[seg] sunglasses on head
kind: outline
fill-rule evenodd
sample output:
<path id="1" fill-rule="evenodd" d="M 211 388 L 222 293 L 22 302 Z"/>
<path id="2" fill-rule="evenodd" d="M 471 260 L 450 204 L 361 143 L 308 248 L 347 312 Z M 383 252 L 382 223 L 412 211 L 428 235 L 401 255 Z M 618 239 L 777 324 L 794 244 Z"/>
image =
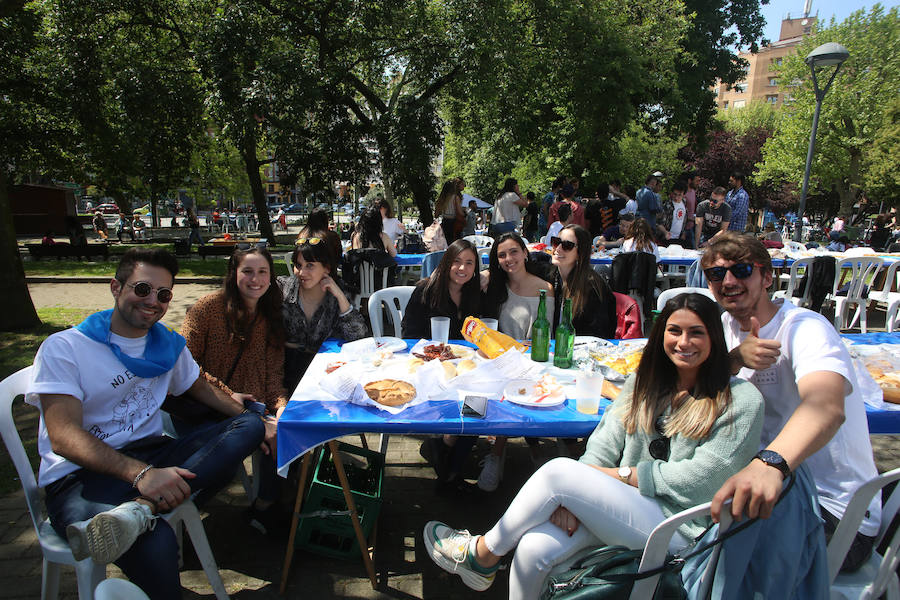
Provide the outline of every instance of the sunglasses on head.
<path id="1" fill-rule="evenodd" d="M 670 449 L 670 438 L 665 436 L 664 429 L 668 418 L 660 415 L 655 422 L 655 429 L 657 434 L 662 436 L 653 440 L 649 443 L 649 452 L 652 458 L 659 460 L 668 460 Z"/>
<path id="2" fill-rule="evenodd" d="M 710 267 L 703 270 L 708 280 L 713 281 L 720 281 L 724 279 L 726 272 L 730 271 L 737 279 L 745 279 L 751 276 L 754 267 L 760 268 L 764 265 L 753 263 L 737 263 L 729 267 L 719 266 Z"/>
<path id="3" fill-rule="evenodd" d="M 318 237 L 313 237 L 309 238 L 298 238 L 296 241 L 296 245 L 308 244 L 311 245 L 316 245 L 325 240 Z"/>
<path id="4" fill-rule="evenodd" d="M 562 240 L 561 238 L 553 236 L 555 237 L 551 237 L 551 245 L 554 249 L 560 246 L 566 251 L 573 251 L 576 247 L 576 242 L 568 240 Z"/>
<path id="5" fill-rule="evenodd" d="M 155 290 L 157 299 L 161 303 L 169 303 L 174 295 L 171 289 L 166 287 L 154 288 L 147 282 L 141 281 L 136 283 L 126 283 L 126 285 L 132 288 L 138 297 L 146 297 Z"/>

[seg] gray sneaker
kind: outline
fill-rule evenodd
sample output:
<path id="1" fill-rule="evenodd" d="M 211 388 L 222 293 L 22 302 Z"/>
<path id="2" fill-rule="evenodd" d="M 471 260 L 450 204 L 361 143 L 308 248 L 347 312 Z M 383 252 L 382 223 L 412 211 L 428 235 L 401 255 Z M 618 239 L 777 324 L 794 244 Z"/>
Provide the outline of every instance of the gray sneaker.
<path id="1" fill-rule="evenodd" d="M 483 467 L 477 480 L 477 484 L 480 489 L 487 492 L 492 492 L 497 489 L 502 478 L 504 460 L 504 456 L 498 456 L 490 453 L 484 458 Z"/>
<path id="2" fill-rule="evenodd" d="M 150 506 L 134 501 L 129 501 L 110 510 L 98 514 L 89 520 L 69 525 L 66 530 L 69 544 L 75 559 L 81 560 L 90 556 L 97 564 L 107 564 L 116 560 L 129 549 L 141 534 L 154 528 L 158 517 L 153 515 Z"/>
<path id="3" fill-rule="evenodd" d="M 499 565 L 489 568 L 481 567 L 475 560 L 474 553 L 470 551 L 470 546 L 476 539 L 466 530 L 455 530 L 438 521 L 432 521 L 427 523 L 424 529 L 424 535 L 425 547 L 433 561 L 440 567 L 449 573 L 459 575 L 467 586 L 476 591 L 483 591 L 488 589 L 494 581 Z"/>

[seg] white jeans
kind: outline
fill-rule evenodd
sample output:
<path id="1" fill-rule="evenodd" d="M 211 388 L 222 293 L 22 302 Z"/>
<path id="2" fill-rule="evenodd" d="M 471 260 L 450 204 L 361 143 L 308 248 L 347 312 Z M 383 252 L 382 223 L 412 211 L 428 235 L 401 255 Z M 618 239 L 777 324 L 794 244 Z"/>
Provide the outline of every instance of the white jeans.
<path id="1" fill-rule="evenodd" d="M 666 518 L 655 500 L 641 495 L 637 489 L 590 466 L 567 458 L 557 458 L 547 463 L 529 478 L 499 521 L 484 536 L 487 547 L 493 554 L 503 556 L 517 546 L 510 573 L 509 600 L 536 600 L 540 595 L 544 581 L 552 568 L 586 547 L 619 544 L 632 548 L 642 548 L 653 529 Z M 548 521 L 559 505 L 564 507 L 579 519 L 580 525 L 572 536 Z M 687 544 L 688 540 L 676 532 L 670 543 L 670 550 L 675 551 Z"/>

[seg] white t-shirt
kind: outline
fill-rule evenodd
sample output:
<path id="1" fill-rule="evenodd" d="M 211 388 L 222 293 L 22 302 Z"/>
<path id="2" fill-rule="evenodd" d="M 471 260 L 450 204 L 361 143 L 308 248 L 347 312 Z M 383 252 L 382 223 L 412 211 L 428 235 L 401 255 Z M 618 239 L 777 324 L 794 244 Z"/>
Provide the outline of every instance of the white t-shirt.
<path id="1" fill-rule="evenodd" d="M 671 225 L 669 231 L 669 239 L 678 239 L 682 233 L 686 212 L 684 203 L 682 202 L 673 202 L 673 213 Z"/>
<path id="2" fill-rule="evenodd" d="M 513 192 L 507 192 L 500 197 L 495 203 L 492 223 L 496 224 L 508 222 L 514 222 L 518 226 L 521 220 L 521 211 L 518 205 L 514 204 L 519 200 L 519 196 Z"/>
<path id="3" fill-rule="evenodd" d="M 628 238 L 623 241 L 622 248 L 622 252 L 631 252 L 635 251 L 634 246 L 634 238 Z M 661 260 L 661 256 L 658 249 L 658 244 L 651 242 L 652 250 L 642 249 L 641 251 L 654 255 L 658 264 Z"/>
<path id="4" fill-rule="evenodd" d="M 401 222 L 396 218 L 383 218 L 383 232 L 390 238 L 392 242 L 396 242 L 399 239 L 403 232 Z"/>
<path id="5" fill-rule="evenodd" d="M 637 201 L 633 199 L 628 199 L 624 208 L 620 211 L 620 215 L 627 213 L 636 214 L 637 210 Z"/>
<path id="6" fill-rule="evenodd" d="M 544 243 L 549 247 L 551 246 L 551 237 L 558 237 L 561 230 L 564 226 L 561 221 L 554 221 L 549 227 L 546 235 L 544 239 Z"/>
<path id="7" fill-rule="evenodd" d="M 167 394 L 179 395 L 185 392 L 199 377 L 199 368 L 185 345 L 173 369 L 152 379 L 144 379 L 129 372 L 107 345 L 92 340 L 76 329 L 69 329 L 54 334 L 47 338 L 40 347 L 34 361 L 33 379 L 26 394 L 26 402 L 40 408 L 39 394 L 61 394 L 73 396 L 82 402 L 84 429 L 116 450 L 133 441 L 163 434 L 160 408 Z M 43 487 L 81 467 L 53 452 L 42 414 L 38 436 L 38 448 L 41 459 L 38 482 Z M 126 355 L 142 358 L 148 338 L 124 338 L 111 333 L 111 339 Z"/>
<path id="8" fill-rule="evenodd" d="M 820 314 L 779 299 L 781 305 L 772 320 L 760 329 L 760 338 L 778 340 L 781 344 L 781 355 L 773 366 L 763 371 L 742 368 L 736 376 L 753 382 L 765 398 L 765 412 L 761 443 L 763 449 L 779 434 L 800 403 L 797 382 L 806 375 L 818 371 L 830 371 L 838 373 L 845 378 L 844 422 L 830 441 L 821 449 L 806 460 L 816 481 L 820 504 L 837 517 L 841 518 L 856 488 L 878 475 L 874 462 L 864 405 L 858 389 L 856 374 L 850 357 L 833 326 Z M 877 536 L 881 516 L 880 495 L 876 495 L 860 528 L 864 535 Z M 748 332 L 741 332 L 739 323 L 726 312 L 722 317 L 728 349 L 732 349 L 746 337 Z"/>

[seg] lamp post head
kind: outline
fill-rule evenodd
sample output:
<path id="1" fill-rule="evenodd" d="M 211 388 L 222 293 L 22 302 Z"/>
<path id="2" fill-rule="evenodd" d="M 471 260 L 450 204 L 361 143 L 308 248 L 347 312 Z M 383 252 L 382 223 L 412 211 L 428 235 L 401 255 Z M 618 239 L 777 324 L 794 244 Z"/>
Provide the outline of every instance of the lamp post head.
<path id="1" fill-rule="evenodd" d="M 839 65 L 846 61 L 850 54 L 848 50 L 843 46 L 835 42 L 828 42 L 817 47 L 808 54 L 805 60 L 806 64 L 812 68 Z"/>

